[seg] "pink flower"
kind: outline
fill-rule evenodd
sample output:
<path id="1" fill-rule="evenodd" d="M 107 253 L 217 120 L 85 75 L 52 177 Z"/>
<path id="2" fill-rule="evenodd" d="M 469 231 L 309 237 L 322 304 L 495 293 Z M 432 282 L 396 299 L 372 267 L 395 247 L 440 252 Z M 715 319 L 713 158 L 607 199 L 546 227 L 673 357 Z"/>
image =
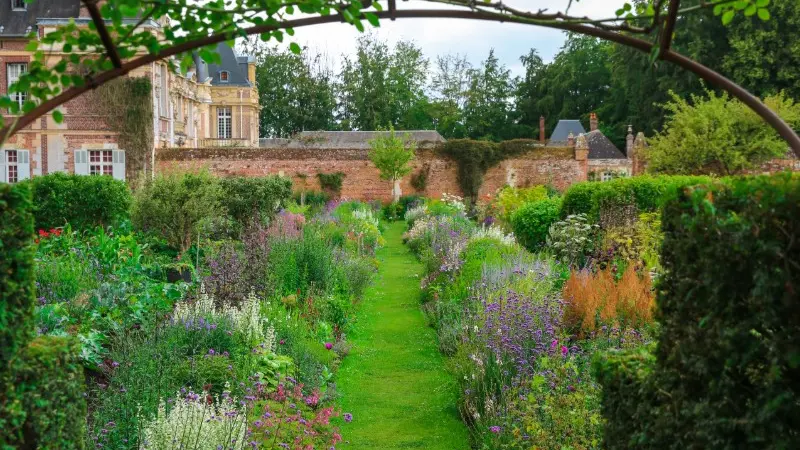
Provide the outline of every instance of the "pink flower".
<path id="1" fill-rule="evenodd" d="M 327 342 L 326 344 L 325 342 L 325 347 L 327 350 L 331 350 L 333 346 L 333 344 L 329 342 Z"/>
<path id="2" fill-rule="evenodd" d="M 500 433 L 501 429 L 500 427 L 495 425 L 495 426 L 490 427 L 489 430 L 493 433 L 497 434 Z"/>
<path id="3" fill-rule="evenodd" d="M 566 346 L 562 346 L 561 348 L 561 352 L 562 356 L 567 356 L 567 355 L 569 351 L 567 347 Z"/>

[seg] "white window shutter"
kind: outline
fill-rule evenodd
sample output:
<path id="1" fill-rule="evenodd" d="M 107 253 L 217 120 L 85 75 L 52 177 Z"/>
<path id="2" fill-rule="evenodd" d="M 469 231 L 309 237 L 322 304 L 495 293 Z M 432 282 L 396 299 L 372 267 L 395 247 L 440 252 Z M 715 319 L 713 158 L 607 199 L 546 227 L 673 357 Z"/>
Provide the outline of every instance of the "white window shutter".
<path id="1" fill-rule="evenodd" d="M 6 151 L 4 150 L 0 150 L 0 182 L 6 182 L 7 178 L 6 160 L 7 156 Z"/>
<path id="2" fill-rule="evenodd" d="M 112 158 L 113 178 L 118 180 L 125 181 L 125 172 L 126 168 L 125 159 L 125 150 L 114 150 L 112 153 Z"/>
<path id="3" fill-rule="evenodd" d="M 30 178 L 30 156 L 28 150 L 18 150 L 17 153 L 18 161 L 17 165 L 18 171 L 18 181 L 26 180 Z"/>
<path id="4" fill-rule="evenodd" d="M 74 150 L 74 173 L 77 175 L 89 175 L 88 152 L 87 150 Z"/>

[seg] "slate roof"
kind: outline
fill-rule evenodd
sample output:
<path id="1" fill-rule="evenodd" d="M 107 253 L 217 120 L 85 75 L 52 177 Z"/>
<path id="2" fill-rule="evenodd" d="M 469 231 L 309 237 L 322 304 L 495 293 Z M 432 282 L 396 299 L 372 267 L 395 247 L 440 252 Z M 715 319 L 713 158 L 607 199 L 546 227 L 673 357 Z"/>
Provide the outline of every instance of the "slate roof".
<path id="1" fill-rule="evenodd" d="M 0 33 L 0 37 L 21 37 L 26 35 L 29 27 L 35 28 L 38 19 L 45 18 L 69 18 L 78 17 L 80 9 L 80 0 L 38 0 L 32 3 L 27 4 L 27 9 L 23 11 L 12 10 L 11 6 L 12 2 L 8 0 L 0 0 L 0 26 L 4 30 Z"/>
<path id="2" fill-rule="evenodd" d="M 586 132 L 579 120 L 559 120 L 550 137 L 548 146 L 563 146 L 567 144 L 569 134 L 572 133 L 575 138 L 580 134 Z"/>
<path id="3" fill-rule="evenodd" d="M 247 57 L 238 57 L 230 46 L 223 42 L 217 45 L 217 51 L 221 58 L 221 64 L 208 64 L 207 69 L 208 76 L 212 78 L 211 82 L 212 86 L 241 86 L 250 87 L 252 83 L 248 80 L 247 65 Z M 229 72 L 228 82 L 222 82 L 220 76 L 223 71 Z M 244 63 L 241 62 L 244 58 Z"/>
<path id="4" fill-rule="evenodd" d="M 260 147 L 308 148 L 323 149 L 370 149 L 370 141 L 381 135 L 387 135 L 389 131 L 305 131 L 297 134 L 290 139 L 260 139 Z M 406 131 L 396 130 L 396 135 L 402 137 L 408 134 L 412 140 L 416 141 L 419 147 L 426 147 L 447 141 L 436 131 L 430 130 L 412 130 Z"/>
<path id="5" fill-rule="evenodd" d="M 589 149 L 588 159 L 625 159 L 626 157 L 600 130 L 595 130 L 585 134 L 585 135 Z"/>

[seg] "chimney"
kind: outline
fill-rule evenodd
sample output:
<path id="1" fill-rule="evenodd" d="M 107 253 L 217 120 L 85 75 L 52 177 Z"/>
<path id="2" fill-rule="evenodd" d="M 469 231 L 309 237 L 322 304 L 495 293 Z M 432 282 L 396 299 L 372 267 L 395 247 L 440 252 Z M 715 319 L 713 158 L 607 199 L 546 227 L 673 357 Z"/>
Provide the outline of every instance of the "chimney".
<path id="1" fill-rule="evenodd" d="M 592 112 L 590 115 L 590 131 L 596 131 L 598 128 L 598 119 L 596 113 Z"/>
<path id="2" fill-rule="evenodd" d="M 540 116 L 539 125 L 539 139 L 540 143 L 544 145 L 546 141 L 545 132 L 545 118 L 544 116 Z"/>
<path id="3" fill-rule="evenodd" d="M 626 139 L 626 155 L 628 159 L 632 159 L 633 154 L 634 138 L 633 132 L 632 125 L 628 125 L 628 129 Z"/>
<path id="4" fill-rule="evenodd" d="M 572 148 L 574 148 L 576 143 L 574 134 L 571 132 L 570 132 L 567 139 L 567 145 Z"/>
<path id="5" fill-rule="evenodd" d="M 576 142 L 574 138 L 572 140 L 575 146 L 575 159 L 581 161 L 587 161 L 588 159 L 589 149 L 588 142 L 585 135 L 582 132 L 578 137 Z"/>

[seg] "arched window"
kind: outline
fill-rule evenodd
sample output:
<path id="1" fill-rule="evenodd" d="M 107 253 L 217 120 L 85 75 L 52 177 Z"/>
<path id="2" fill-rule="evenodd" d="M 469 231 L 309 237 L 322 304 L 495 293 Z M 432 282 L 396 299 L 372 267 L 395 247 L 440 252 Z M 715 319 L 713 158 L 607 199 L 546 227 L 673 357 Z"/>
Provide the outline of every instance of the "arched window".
<path id="1" fill-rule="evenodd" d="M 225 83 L 229 82 L 229 74 L 231 74 L 227 71 L 221 71 L 220 74 L 220 82 Z"/>

